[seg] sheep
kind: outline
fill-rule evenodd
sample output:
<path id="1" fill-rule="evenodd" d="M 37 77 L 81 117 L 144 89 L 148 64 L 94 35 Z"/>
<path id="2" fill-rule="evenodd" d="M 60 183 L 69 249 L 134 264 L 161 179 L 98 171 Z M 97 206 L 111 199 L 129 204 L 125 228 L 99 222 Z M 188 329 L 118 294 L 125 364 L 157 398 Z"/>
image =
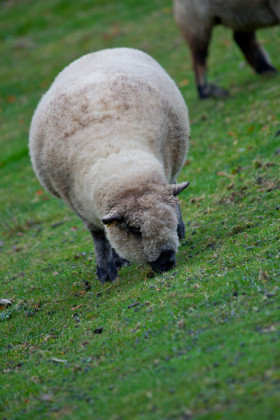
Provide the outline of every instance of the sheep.
<path id="1" fill-rule="evenodd" d="M 97 276 L 101 283 L 116 281 L 118 269 L 127 262 L 144 263 L 148 262 L 154 271 L 163 272 L 173 268 L 176 262 L 175 254 L 181 238 L 186 234 L 179 206 L 177 195 L 188 186 L 188 182 L 176 183 L 177 177 L 184 163 L 188 148 L 190 130 L 187 107 L 175 83 L 158 63 L 143 51 L 127 48 L 112 48 L 88 54 L 78 59 L 65 68 L 56 78 L 37 106 L 32 119 L 29 138 L 30 157 L 35 172 L 42 185 L 54 196 L 63 200 L 80 218 L 93 237 L 97 266 Z"/>
<path id="2" fill-rule="evenodd" d="M 262 74 L 276 72 L 275 68 L 271 65 L 269 59 L 257 40 L 255 33 L 256 29 L 262 28 L 275 25 L 280 22 L 280 0 L 229 0 L 225 1 L 217 0 L 174 0 L 174 13 L 176 22 L 188 44 L 191 52 L 198 94 L 201 99 L 211 97 L 223 97 L 228 95 L 227 91 L 213 84 L 208 84 L 206 78 L 206 64 L 210 40 L 213 27 L 218 24 L 221 24 L 232 29 L 235 41 L 238 45 L 243 53 L 247 61 L 257 73 Z"/>

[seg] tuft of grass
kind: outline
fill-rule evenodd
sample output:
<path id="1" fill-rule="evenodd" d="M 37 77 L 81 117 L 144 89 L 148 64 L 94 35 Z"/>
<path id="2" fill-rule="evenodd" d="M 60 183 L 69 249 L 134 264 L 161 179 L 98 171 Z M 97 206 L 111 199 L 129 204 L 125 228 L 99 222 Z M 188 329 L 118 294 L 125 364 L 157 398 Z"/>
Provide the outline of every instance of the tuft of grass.
<path id="1" fill-rule="evenodd" d="M 61 0 L 15 2 L 8 0 L 1 3 L 0 43 L 2 62 L 0 70 L 0 147 L 0 270 L 1 298 L 12 300 L 12 306 L 0 307 L 0 411 L 3 418 L 16 419 L 44 418 L 107 419 L 233 420 L 278 419 L 280 414 L 279 301 L 280 208 L 279 149 L 280 109 L 279 76 L 260 77 L 252 73 L 232 40 L 230 31 L 220 27 L 215 29 L 209 56 L 209 79 L 231 91 L 229 99 L 199 101 L 195 90 L 189 52 L 175 25 L 170 2 L 165 0 L 115 2 L 111 0 L 69 2 Z M 181 172 L 180 181 L 189 180 L 192 185 L 179 196 L 187 235 L 179 249 L 176 269 L 162 275 L 153 275 L 147 266 L 132 266 L 121 269 L 117 283 L 103 286 L 97 282 L 92 241 L 79 220 L 62 203 L 43 191 L 32 170 L 27 151 L 27 140 L 30 121 L 37 103 L 58 72 L 72 60 L 91 51 L 118 46 L 125 46 L 143 49 L 157 59 L 178 84 L 189 107 L 192 129 L 192 141 L 186 164 Z M 280 69 L 278 47 L 279 27 L 259 31 L 260 41 L 269 52 L 274 65 Z"/>

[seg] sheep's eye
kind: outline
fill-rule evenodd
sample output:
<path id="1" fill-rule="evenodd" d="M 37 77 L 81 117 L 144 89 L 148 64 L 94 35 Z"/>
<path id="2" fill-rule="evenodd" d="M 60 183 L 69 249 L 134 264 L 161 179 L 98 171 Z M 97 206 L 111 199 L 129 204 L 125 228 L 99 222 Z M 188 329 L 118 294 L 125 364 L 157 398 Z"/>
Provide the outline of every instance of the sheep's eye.
<path id="1" fill-rule="evenodd" d="M 136 237 L 141 238 L 141 236 L 142 236 L 140 227 L 130 226 L 128 226 L 128 228 L 129 232 L 130 232 Z"/>

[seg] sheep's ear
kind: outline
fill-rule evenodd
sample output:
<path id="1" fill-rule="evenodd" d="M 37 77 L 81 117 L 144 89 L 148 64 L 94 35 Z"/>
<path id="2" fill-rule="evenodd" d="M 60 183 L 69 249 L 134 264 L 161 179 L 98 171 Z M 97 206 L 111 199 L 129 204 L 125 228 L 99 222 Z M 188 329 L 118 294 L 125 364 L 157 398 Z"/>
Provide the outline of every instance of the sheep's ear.
<path id="1" fill-rule="evenodd" d="M 102 217 L 102 221 L 105 225 L 110 226 L 117 222 L 121 222 L 125 219 L 124 218 L 122 215 L 118 214 L 110 214 L 112 213 L 108 214 L 103 218 Z"/>
<path id="2" fill-rule="evenodd" d="M 184 183 L 176 184 L 171 185 L 173 195 L 176 196 L 185 189 L 189 186 L 189 182 L 182 182 Z"/>

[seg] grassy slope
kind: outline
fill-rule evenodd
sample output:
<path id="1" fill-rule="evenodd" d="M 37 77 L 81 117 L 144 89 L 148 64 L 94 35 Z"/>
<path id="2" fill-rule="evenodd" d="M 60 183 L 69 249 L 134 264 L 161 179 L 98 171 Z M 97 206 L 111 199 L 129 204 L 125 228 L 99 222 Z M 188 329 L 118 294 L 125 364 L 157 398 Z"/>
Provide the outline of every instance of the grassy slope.
<path id="1" fill-rule="evenodd" d="M 279 138 L 275 134 L 279 128 L 279 76 L 261 78 L 239 65 L 243 59 L 231 40 L 231 34 L 222 27 L 215 30 L 209 62 L 211 80 L 231 89 L 232 97 L 226 100 L 197 101 L 188 51 L 174 23 L 169 0 L 115 2 L 111 0 L 69 2 L 62 1 L 2 1 L 1 21 L 0 116 L 1 131 L 0 182 L 0 268 L 1 296 L 13 300 L 13 308 L 0 311 L 0 408 L 3 418 L 15 419 L 40 418 L 47 415 L 52 418 L 99 419 L 278 419 L 280 414 L 279 304 L 279 213 Z M 187 163 L 179 180 L 189 180 L 192 186 L 181 195 L 182 212 L 187 225 L 187 236 L 179 251 L 176 271 L 152 278 L 147 266 L 122 268 L 117 284 L 104 286 L 97 283 L 94 273 L 95 263 L 91 239 L 78 220 L 62 203 L 43 192 L 32 171 L 27 154 L 27 138 L 31 116 L 40 97 L 60 70 L 72 60 L 89 51 L 116 46 L 129 46 L 143 49 L 155 57 L 178 83 L 188 104 L 192 123 L 192 142 Z M 260 38 L 279 69 L 279 27 L 259 32 Z M 94 334 L 97 327 L 103 327 L 103 334 Z M 137 302 L 141 304 L 129 309 L 129 305 Z"/>

